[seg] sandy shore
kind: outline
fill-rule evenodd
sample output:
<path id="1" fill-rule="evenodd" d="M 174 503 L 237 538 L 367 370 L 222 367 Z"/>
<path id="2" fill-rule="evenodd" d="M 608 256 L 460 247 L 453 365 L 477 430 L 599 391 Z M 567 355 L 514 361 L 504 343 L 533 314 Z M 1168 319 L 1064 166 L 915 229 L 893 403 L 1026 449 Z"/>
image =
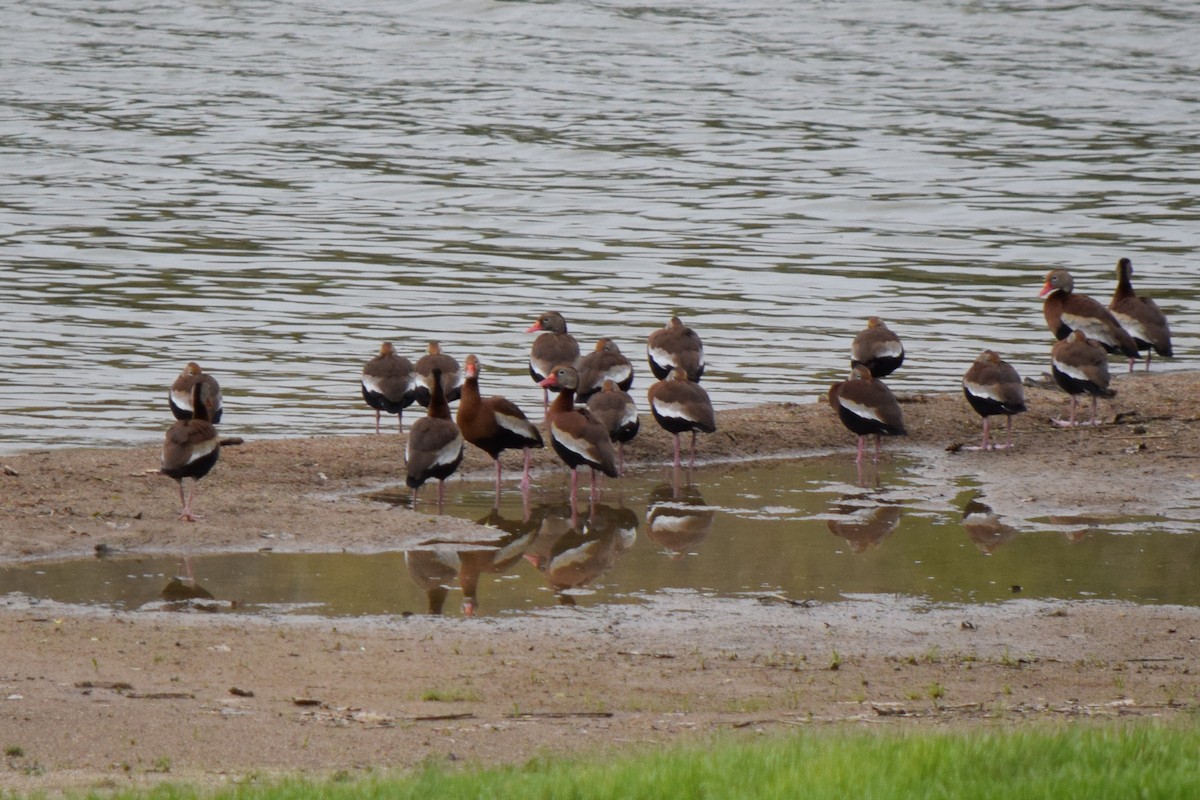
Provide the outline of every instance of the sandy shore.
<path id="1" fill-rule="evenodd" d="M 84 610 L 12 597 L 1 607 L 0 744 L 8 748 L 0 788 L 111 787 L 166 778 L 215 782 L 289 770 L 323 772 L 409 765 L 430 758 L 516 763 L 539 753 L 627 749 L 715 731 L 744 735 L 844 721 L 875 725 L 990 724 L 1076 716 L 1175 715 L 1200 703 L 1200 609 L 1083 602 L 930 609 L 904 601 L 873 600 L 812 607 L 752 600 L 660 599 L 642 606 L 548 610 L 526 616 L 468 620 L 418 617 L 329 621 Z M 7 561 L 89 556 L 98 545 L 125 552 L 187 553 L 256 550 L 268 535 L 276 551 L 399 550 L 430 537 L 487 538 L 489 530 L 438 514 L 424 503 L 414 512 L 363 499 L 362 493 L 399 483 L 399 439 L 392 435 L 249 442 L 227 447 L 199 493 L 202 524 L 179 523 L 174 483 L 156 473 L 158 448 L 53 450 L 0 457 L 0 557 Z M 1060 514 L 1129 515 L 1194 504 L 1200 483 L 1200 373 L 1159 372 L 1117 377 L 1118 398 L 1101 404 L 1104 426 L 1062 431 L 1048 422 L 1065 411 L 1065 394 L 1030 387 L 1030 411 L 1017 420 L 1014 451 L 983 453 L 961 449 L 978 438 L 979 422 L 960 395 L 907 396 L 903 405 L 911 436 L 885 445 L 917 454 L 930 475 L 978 480 L 997 514 L 1019 519 Z M 742 460 L 834 450 L 853 458 L 853 441 L 825 404 L 769 406 L 723 412 L 717 433 L 701 439 L 704 460 Z M 649 420 L 626 455 L 633 463 L 660 463 L 670 455 L 670 439 Z M 537 454 L 538 481 L 562 480 L 551 452 Z M 490 460 L 472 450 L 463 469 L 490 477 Z M 520 457 L 505 459 L 514 474 Z"/>

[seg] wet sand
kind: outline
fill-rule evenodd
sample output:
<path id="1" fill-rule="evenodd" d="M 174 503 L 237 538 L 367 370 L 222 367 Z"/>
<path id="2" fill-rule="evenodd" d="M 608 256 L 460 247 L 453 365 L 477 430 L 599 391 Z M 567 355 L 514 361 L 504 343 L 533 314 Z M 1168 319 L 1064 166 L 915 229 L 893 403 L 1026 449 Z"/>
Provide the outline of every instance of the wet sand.
<path id="1" fill-rule="evenodd" d="M 320 772 L 412 765 L 429 758 L 515 764 L 543 752 L 587 753 L 632 749 L 718 731 L 738 736 L 839 723 L 870 725 L 995 725 L 1033 719 L 1178 715 L 1200 703 L 1200 609 L 1088 602 L 928 608 L 913 601 L 882 598 L 815 606 L 775 599 L 716 600 L 687 595 L 632 606 L 548 610 L 517 617 L 464 620 L 422 617 L 328 620 L 86 610 L 11 598 L 0 610 L 4 653 L 0 678 L 0 742 L 10 749 L 0 788 L 110 787 L 166 779 L 211 783 L 290 770 Z M 487 539 L 488 529 L 438 514 L 427 499 L 413 511 L 363 499 L 362 494 L 401 483 L 400 437 L 371 436 L 255 441 L 227 447 L 197 496 L 203 523 L 180 523 L 174 482 L 156 473 L 158 447 L 56 450 L 0 456 L 0 558 L 10 561 L 91 556 L 99 545 L 113 552 L 184 554 L 272 549 L 296 552 L 401 550 L 430 538 Z M 979 421 L 959 394 L 906 396 L 896 380 L 910 436 L 884 445 L 920 457 L 930 475 L 978 480 L 999 516 L 1133 515 L 1190 502 L 1200 487 L 1200 374 L 1189 371 L 1116 376 L 1117 398 L 1100 403 L 1103 426 L 1061 430 L 1049 422 L 1066 411 L 1066 396 L 1054 390 L 1029 388 L 1030 411 L 1017 419 L 1013 451 L 978 453 Z M 702 461 L 736 461 L 834 451 L 852 460 L 854 441 L 824 403 L 756 407 L 722 412 L 717 433 L 700 439 Z M 626 457 L 634 464 L 662 463 L 670 457 L 671 440 L 648 417 Z M 539 483 L 566 480 L 551 452 L 536 457 Z M 493 468 L 486 456 L 469 449 L 464 472 L 487 481 Z M 516 492 L 520 456 L 507 455 L 508 492 Z"/>

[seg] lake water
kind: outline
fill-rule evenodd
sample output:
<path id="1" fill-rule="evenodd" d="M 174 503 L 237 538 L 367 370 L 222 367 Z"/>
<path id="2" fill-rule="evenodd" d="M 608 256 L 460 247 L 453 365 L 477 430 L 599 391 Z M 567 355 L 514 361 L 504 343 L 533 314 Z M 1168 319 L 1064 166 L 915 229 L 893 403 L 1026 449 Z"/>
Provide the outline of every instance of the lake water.
<path id="1" fill-rule="evenodd" d="M 869 314 L 880 314 L 905 338 L 910 358 L 891 383 L 900 390 L 950 390 L 982 347 L 997 348 L 1026 375 L 1044 370 L 1050 341 L 1035 294 L 1048 267 L 1071 268 L 1080 290 L 1108 299 L 1118 257 L 1133 259 L 1136 285 L 1171 312 L 1179 366 L 1191 366 L 1197 343 L 1200 228 L 1200 6 L 1190 2 L 898 1 L 872 3 L 714 0 L 646 4 L 617 0 L 298 3 L 116 0 L 95 4 L 50 0 L 6 7 L 0 54 L 0 450 L 158 442 L 168 422 L 166 387 L 188 359 L 219 377 L 226 393 L 225 433 L 262 437 L 366 432 L 372 420 L 357 394 L 360 368 L 386 338 L 414 357 L 431 337 L 460 358 L 473 351 L 485 362 L 487 388 L 531 407 L 540 397 L 525 372 L 526 328 L 541 309 L 561 309 L 585 346 L 611 335 L 641 364 L 646 334 L 676 312 L 703 334 L 710 358 L 705 381 L 718 406 L 814 398 L 845 373 L 850 339 Z"/>

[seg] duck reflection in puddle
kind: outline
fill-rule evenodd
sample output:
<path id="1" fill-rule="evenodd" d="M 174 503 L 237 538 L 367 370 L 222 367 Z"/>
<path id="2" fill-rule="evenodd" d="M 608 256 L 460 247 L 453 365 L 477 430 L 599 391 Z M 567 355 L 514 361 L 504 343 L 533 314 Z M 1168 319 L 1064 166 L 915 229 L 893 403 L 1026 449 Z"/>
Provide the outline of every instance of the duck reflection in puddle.
<path id="1" fill-rule="evenodd" d="M 582 527 L 571 522 L 573 515 L 569 506 L 548 506 L 539 508 L 535 513 L 540 519 L 537 532 L 525 555 L 525 559 L 541 572 L 562 605 L 576 605 L 574 594 L 611 568 L 619 556 L 628 550 L 636 540 L 638 517 L 631 509 L 596 503 Z"/>
<path id="2" fill-rule="evenodd" d="M 882 503 L 871 505 L 852 502 L 833 503 L 828 513 L 836 515 L 827 520 L 827 525 L 831 533 L 846 540 L 852 552 L 861 553 L 878 546 L 895 532 L 902 513 L 902 506 L 892 503 Z"/>
<path id="3" fill-rule="evenodd" d="M 445 600 L 456 582 L 463 594 L 462 611 L 464 616 L 475 616 L 479 607 L 478 586 L 482 574 L 500 575 L 510 570 L 519 561 L 534 537 L 534 530 L 518 523 L 495 539 L 468 543 L 441 542 L 406 551 L 404 555 L 409 574 L 415 583 L 425 591 L 427 599 L 427 614 L 438 615 L 443 612 Z"/>
<path id="4" fill-rule="evenodd" d="M 662 548 L 665 554 L 673 560 L 677 560 L 694 551 L 709 534 L 716 516 L 716 509 L 706 505 L 698 489 L 693 485 L 680 488 L 676 485 L 663 484 L 655 488 L 649 495 L 646 514 L 647 524 L 647 537 Z"/>
<path id="5" fill-rule="evenodd" d="M 998 515 L 994 513 L 991 507 L 979 500 L 977 495 L 966 503 L 961 523 L 971 540 L 980 551 L 989 555 L 995 552 L 999 547 L 1013 539 L 1020 531 L 1004 523 Z"/>

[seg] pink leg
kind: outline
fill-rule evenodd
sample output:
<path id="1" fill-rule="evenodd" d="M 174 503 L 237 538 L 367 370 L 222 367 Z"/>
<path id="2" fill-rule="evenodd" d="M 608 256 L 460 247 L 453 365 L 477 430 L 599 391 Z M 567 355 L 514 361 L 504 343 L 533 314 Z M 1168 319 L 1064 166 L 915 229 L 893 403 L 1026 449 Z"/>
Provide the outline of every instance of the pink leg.
<path id="1" fill-rule="evenodd" d="M 874 463 L 878 463 L 880 455 L 881 449 L 881 434 L 875 434 L 875 450 Z"/>
<path id="2" fill-rule="evenodd" d="M 694 429 L 691 433 L 691 445 L 690 450 L 689 471 L 694 468 L 695 452 L 697 433 Z"/>
<path id="3" fill-rule="evenodd" d="M 444 480 L 438 480 L 437 499 L 438 513 L 441 514 L 444 504 Z"/>
<path id="4" fill-rule="evenodd" d="M 1092 396 L 1091 419 L 1089 424 L 1092 426 L 1096 426 L 1100 424 L 1097 415 L 1098 397 L 1095 395 Z"/>
<path id="5" fill-rule="evenodd" d="M 1152 349 L 1148 351 L 1146 359 L 1145 369 L 1149 373 L 1151 361 L 1153 353 Z"/>
<path id="6" fill-rule="evenodd" d="M 985 451 L 990 448 L 989 442 L 990 418 L 989 416 L 984 416 L 983 421 L 983 433 L 981 449 Z"/>
<path id="7" fill-rule="evenodd" d="M 398 433 L 403 435 L 402 415 L 402 411 L 397 414 L 398 424 Z"/>
<path id="8" fill-rule="evenodd" d="M 679 435 L 677 432 L 674 436 L 674 458 L 673 465 L 676 472 L 679 469 L 681 460 L 681 447 Z"/>
<path id="9" fill-rule="evenodd" d="M 591 479 L 590 504 L 595 505 L 598 498 L 598 475 L 596 469 L 591 469 Z"/>
<path id="10" fill-rule="evenodd" d="M 1007 415 L 1006 434 L 1006 442 L 1004 446 L 1005 449 L 1012 449 L 1012 431 L 1013 419 L 1012 415 Z"/>
<path id="11" fill-rule="evenodd" d="M 380 434 L 380 420 L 381 414 L 380 410 L 376 409 L 375 412 L 375 430 L 376 434 Z"/>
<path id="12" fill-rule="evenodd" d="M 524 462 L 523 475 L 521 483 L 521 487 L 522 491 L 527 491 L 530 486 L 531 448 L 524 448 Z"/>
<path id="13" fill-rule="evenodd" d="M 178 519 L 186 521 L 194 522 L 202 520 L 203 516 L 192 511 L 191 507 L 199 482 L 194 480 L 191 488 L 185 498 L 183 486 L 183 480 L 180 478 L 179 485 L 181 500 L 183 500 L 183 509 Z"/>
<path id="14" fill-rule="evenodd" d="M 857 451 L 856 464 L 861 465 L 863 457 L 865 437 L 860 435 L 858 438 L 858 446 Z"/>

